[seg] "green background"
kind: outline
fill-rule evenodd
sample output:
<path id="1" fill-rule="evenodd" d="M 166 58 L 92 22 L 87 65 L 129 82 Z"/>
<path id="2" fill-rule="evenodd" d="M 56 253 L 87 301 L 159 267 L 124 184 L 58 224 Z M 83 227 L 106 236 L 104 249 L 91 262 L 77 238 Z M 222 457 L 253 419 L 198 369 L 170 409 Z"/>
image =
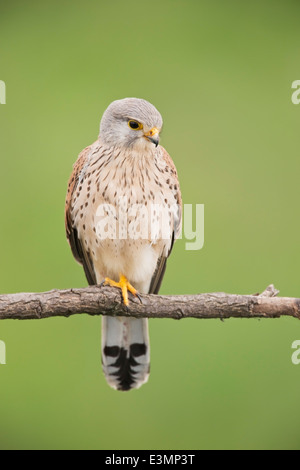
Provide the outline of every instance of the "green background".
<path id="1" fill-rule="evenodd" d="M 299 241 L 300 107 L 291 103 L 291 83 L 300 78 L 299 31 L 300 4 L 295 1 L 154 0 L 150 2 L 103 1 L 21 1 L 1 2 L 0 27 L 0 79 L 7 83 L 7 105 L 0 105 L 0 199 L 1 293 L 37 291 L 86 286 L 82 269 L 73 259 L 64 234 L 64 201 L 68 177 L 79 152 L 97 138 L 100 116 L 111 101 L 128 96 L 147 98 L 160 110 L 165 122 L 162 141 L 177 165 L 184 203 L 205 204 L 205 245 L 201 251 L 185 251 L 185 240 L 178 241 L 171 256 L 161 292 L 171 294 L 225 291 L 231 293 L 250 294 L 264 290 L 272 282 L 283 296 L 299 296 Z M 261 449 L 300 449 L 299 422 L 300 367 L 291 364 L 292 342 L 300 338 L 300 323 L 290 318 L 267 320 L 151 320 L 152 369 L 149 384 L 127 394 L 109 389 L 103 377 L 100 361 L 100 318 L 83 315 L 37 321 L 1 321 L 0 337 L 7 345 L 7 365 L 0 365 L 0 448 L 5 449 Z"/>

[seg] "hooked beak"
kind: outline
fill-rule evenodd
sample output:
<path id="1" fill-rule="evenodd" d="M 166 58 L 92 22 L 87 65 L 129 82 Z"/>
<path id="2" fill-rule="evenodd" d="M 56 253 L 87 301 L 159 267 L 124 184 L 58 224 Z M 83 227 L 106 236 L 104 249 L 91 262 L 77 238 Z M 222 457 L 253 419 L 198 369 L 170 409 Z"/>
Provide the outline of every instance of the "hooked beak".
<path id="1" fill-rule="evenodd" d="M 155 127 L 151 129 L 151 130 L 144 134 L 144 137 L 148 139 L 151 142 L 157 147 L 159 143 L 159 130 Z"/>

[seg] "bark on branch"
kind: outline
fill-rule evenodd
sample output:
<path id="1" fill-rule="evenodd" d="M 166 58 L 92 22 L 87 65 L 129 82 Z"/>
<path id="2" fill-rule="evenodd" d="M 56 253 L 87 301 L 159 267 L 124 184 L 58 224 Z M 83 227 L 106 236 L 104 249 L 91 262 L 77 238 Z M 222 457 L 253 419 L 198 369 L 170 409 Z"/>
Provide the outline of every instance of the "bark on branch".
<path id="1" fill-rule="evenodd" d="M 115 288 L 92 286 L 80 289 L 57 290 L 41 293 L 23 293 L 4 295 L 0 295 L 0 320 L 11 319 L 39 319 L 53 317 L 67 317 L 71 315 L 85 313 L 92 315 L 108 315 L 137 317 L 182 319 L 183 318 L 219 319 L 234 318 L 277 318 L 283 316 L 290 316 L 300 319 L 300 298 L 276 297 L 278 291 L 271 284 L 262 294 L 248 295 L 237 295 L 222 293 L 211 293 L 192 295 L 163 296 L 159 295 L 141 295 L 142 304 L 137 298 L 130 297 L 130 304 L 128 309 L 122 304 L 120 290 Z"/>

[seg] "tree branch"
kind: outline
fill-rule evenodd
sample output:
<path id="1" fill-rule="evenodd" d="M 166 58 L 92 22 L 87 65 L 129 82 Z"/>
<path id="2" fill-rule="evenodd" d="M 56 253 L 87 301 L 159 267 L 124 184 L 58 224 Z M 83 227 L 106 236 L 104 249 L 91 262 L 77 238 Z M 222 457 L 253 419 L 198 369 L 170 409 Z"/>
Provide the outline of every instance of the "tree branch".
<path id="1" fill-rule="evenodd" d="M 106 315 L 157 318 L 171 318 L 175 319 L 190 318 L 213 319 L 218 318 L 222 320 L 228 318 L 277 318 L 283 316 L 290 316 L 300 319 L 300 298 L 276 297 L 278 292 L 272 284 L 262 294 L 248 295 L 237 295 L 222 293 L 211 293 L 192 295 L 163 296 L 159 295 L 141 295 L 141 301 L 131 296 L 128 309 L 122 304 L 120 290 L 115 288 L 92 286 L 80 289 L 57 290 L 41 293 L 23 293 L 4 295 L 0 295 L 0 320 L 11 319 L 39 319 L 53 317 L 67 317 L 71 315 L 85 313 L 92 315 Z"/>

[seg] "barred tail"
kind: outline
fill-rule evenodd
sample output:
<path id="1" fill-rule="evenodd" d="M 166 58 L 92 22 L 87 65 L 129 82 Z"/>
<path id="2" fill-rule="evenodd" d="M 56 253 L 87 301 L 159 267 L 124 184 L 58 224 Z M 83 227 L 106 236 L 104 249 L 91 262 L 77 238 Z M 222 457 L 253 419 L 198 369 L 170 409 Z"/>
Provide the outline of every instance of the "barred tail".
<path id="1" fill-rule="evenodd" d="M 110 386 L 118 390 L 127 391 L 134 388 L 138 388 L 148 380 L 150 368 L 150 351 L 148 329 L 148 319 L 103 316 L 102 321 L 102 364 L 104 373 L 107 381 Z"/>

